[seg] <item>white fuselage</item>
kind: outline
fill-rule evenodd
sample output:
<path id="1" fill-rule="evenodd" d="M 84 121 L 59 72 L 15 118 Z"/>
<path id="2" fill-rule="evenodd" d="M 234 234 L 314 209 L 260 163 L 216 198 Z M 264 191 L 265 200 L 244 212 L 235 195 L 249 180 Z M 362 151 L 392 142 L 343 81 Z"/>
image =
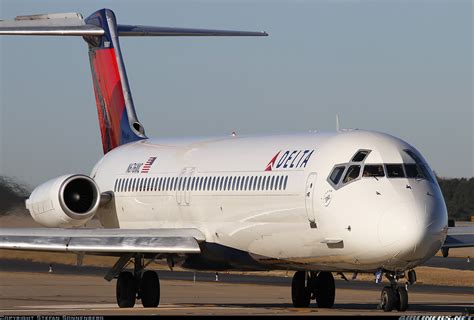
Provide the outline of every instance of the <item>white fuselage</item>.
<path id="1" fill-rule="evenodd" d="M 145 140 L 121 146 L 106 154 L 96 166 L 91 175 L 102 192 L 114 192 L 113 202 L 97 214 L 105 227 L 136 228 L 197 228 L 204 233 L 206 240 L 202 261 L 198 259 L 191 267 L 204 268 L 197 265 L 203 261 L 211 268 L 260 269 L 284 268 L 310 270 L 349 271 L 373 271 L 379 269 L 401 271 L 409 269 L 431 257 L 443 244 L 447 229 L 447 212 L 440 189 L 426 163 L 415 149 L 404 141 L 383 133 L 354 130 L 335 133 L 315 133 L 258 137 L 230 137 L 209 139 Z M 410 150 L 420 157 L 430 175 L 423 178 L 387 177 L 387 166 L 382 177 L 364 177 L 362 173 L 366 165 L 415 164 L 415 160 L 405 150 Z M 345 167 L 337 184 L 330 180 L 330 175 L 337 164 Z M 351 166 L 360 166 L 360 172 L 354 180 L 343 182 Z M 362 162 L 350 161 L 359 150 L 369 151 Z"/>

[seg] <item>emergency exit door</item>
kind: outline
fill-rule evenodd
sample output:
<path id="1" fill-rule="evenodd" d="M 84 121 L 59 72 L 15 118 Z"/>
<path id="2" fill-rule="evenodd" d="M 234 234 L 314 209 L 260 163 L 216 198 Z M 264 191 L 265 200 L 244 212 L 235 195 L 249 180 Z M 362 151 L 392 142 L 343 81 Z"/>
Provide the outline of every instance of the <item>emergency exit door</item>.
<path id="1" fill-rule="evenodd" d="M 194 167 L 187 167 L 182 170 L 179 176 L 178 184 L 176 190 L 176 198 L 177 204 L 185 206 L 190 204 L 191 198 L 190 191 L 191 193 L 191 187 L 192 179 L 194 175 L 195 169 Z"/>

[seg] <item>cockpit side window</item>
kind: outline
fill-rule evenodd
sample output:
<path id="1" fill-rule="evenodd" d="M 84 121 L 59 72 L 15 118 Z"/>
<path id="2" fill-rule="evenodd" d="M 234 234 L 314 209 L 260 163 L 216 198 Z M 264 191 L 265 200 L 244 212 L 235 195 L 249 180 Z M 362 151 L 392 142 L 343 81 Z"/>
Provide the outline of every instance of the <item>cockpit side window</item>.
<path id="1" fill-rule="evenodd" d="M 384 177 L 385 175 L 384 170 L 382 165 L 366 165 L 364 166 L 363 175 L 361 176 L 366 177 Z"/>
<path id="2" fill-rule="evenodd" d="M 367 156 L 370 152 L 370 150 L 361 150 L 357 152 L 352 159 L 352 162 L 360 162 L 364 161 Z"/>
<path id="3" fill-rule="evenodd" d="M 346 183 L 347 183 L 358 178 L 360 173 L 360 169 L 361 169 L 360 165 L 353 165 L 351 166 L 350 166 L 344 178 L 343 182 Z"/>
<path id="4" fill-rule="evenodd" d="M 403 166 L 400 164 L 386 164 L 387 176 L 390 178 L 401 178 L 405 177 L 404 171 L 403 170 Z"/>
<path id="5" fill-rule="evenodd" d="M 334 168 L 330 176 L 330 180 L 336 185 L 337 185 L 345 169 L 345 166 L 339 166 L 335 168 Z"/>
<path id="6" fill-rule="evenodd" d="M 424 178 L 424 175 L 419 166 L 415 164 L 404 164 L 404 166 L 407 178 L 415 178 L 420 179 Z"/>
<path id="7" fill-rule="evenodd" d="M 422 163 L 421 159 L 411 150 L 407 149 L 403 150 L 417 163 L 420 164 Z"/>
<path id="8" fill-rule="evenodd" d="M 365 149 L 359 149 L 354 155 L 351 160 L 345 163 L 336 164 L 330 172 L 330 173 L 326 180 L 335 190 L 337 190 L 343 187 L 350 182 L 360 179 L 361 169 L 367 157 L 371 150 Z M 383 168 L 381 165 L 382 172 L 382 176 L 384 176 Z M 342 179 L 343 175 L 345 177 Z"/>
<path id="9" fill-rule="evenodd" d="M 425 178 L 432 182 L 434 182 L 434 180 L 433 176 L 432 176 L 422 160 L 415 152 L 409 149 L 405 149 L 404 151 L 415 161 L 418 167 L 418 170 L 421 171 L 422 177 L 420 178 Z"/>

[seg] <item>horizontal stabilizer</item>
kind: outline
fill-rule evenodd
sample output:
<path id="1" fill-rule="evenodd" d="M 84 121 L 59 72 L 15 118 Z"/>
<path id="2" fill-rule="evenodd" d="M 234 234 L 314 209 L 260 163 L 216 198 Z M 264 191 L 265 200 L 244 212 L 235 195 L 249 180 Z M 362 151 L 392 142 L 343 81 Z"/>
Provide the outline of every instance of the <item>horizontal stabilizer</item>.
<path id="1" fill-rule="evenodd" d="M 119 36 L 269 36 L 266 32 L 238 31 L 222 30 L 200 29 L 182 28 L 167 27 L 163 27 L 123 25 L 119 24 L 117 28 Z"/>
<path id="2" fill-rule="evenodd" d="M 102 28 L 92 24 L 86 24 L 83 17 L 80 13 L 60 13 L 58 14 L 44 14 L 24 16 L 19 16 L 10 21 L 0 21 L 0 35 L 21 35 L 66 36 L 101 36 L 106 32 Z M 131 25 L 123 25 L 117 24 L 117 31 L 119 36 L 155 36 L 159 37 L 172 36 L 267 36 L 267 32 L 236 31 L 224 30 L 199 29 L 149 26 Z"/>
<path id="3" fill-rule="evenodd" d="M 96 26 L 85 24 L 82 15 L 78 13 L 67 13 L 63 14 L 48 14 L 24 16 L 19 16 L 11 21 L 0 21 L 0 35 L 45 35 L 68 36 L 99 36 L 104 34 L 104 30 Z"/>

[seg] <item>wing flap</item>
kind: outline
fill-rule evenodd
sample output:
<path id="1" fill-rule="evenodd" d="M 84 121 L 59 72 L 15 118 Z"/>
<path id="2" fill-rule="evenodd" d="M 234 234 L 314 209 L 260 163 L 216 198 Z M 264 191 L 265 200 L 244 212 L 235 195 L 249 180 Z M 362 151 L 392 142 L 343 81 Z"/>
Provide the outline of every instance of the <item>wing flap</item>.
<path id="1" fill-rule="evenodd" d="M 204 236 L 199 230 L 190 228 L 176 229 L 67 229 L 42 228 L 2 228 L 0 232 L 0 249 L 69 252 L 102 253 L 200 253 L 199 242 L 204 241 Z"/>
<path id="2" fill-rule="evenodd" d="M 138 238 L 125 237 L 121 238 L 72 238 L 67 247 L 67 251 L 82 252 L 100 252 L 98 253 L 119 252 L 160 253 L 199 253 L 200 249 L 197 241 L 191 237 L 177 237 L 145 238 Z"/>

